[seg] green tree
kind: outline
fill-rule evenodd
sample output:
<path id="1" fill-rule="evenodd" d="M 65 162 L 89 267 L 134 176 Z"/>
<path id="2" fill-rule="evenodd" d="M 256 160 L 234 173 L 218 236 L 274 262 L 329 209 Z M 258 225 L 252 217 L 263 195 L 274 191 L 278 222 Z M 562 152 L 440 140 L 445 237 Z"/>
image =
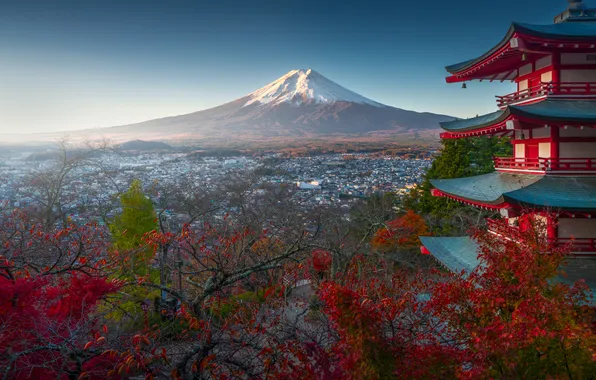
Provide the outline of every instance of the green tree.
<path id="1" fill-rule="evenodd" d="M 148 280 L 155 283 L 159 280 L 159 270 L 150 267 L 151 262 L 155 254 L 154 248 L 144 242 L 144 235 L 158 228 L 156 213 L 152 202 L 143 192 L 142 183 L 138 180 L 133 180 L 128 191 L 120 195 L 121 213 L 110 221 L 109 226 L 113 241 L 113 254 L 117 257 L 120 264 L 116 277 L 133 282 L 141 277 L 149 276 Z M 141 303 L 154 299 L 159 295 L 158 291 L 135 285 L 130 285 L 123 289 L 123 298 L 118 302 L 119 306 L 117 311 L 113 312 L 110 317 L 116 320 L 121 320 L 126 315 L 133 325 L 141 321 L 140 315 L 144 312 L 141 307 Z"/>
<path id="2" fill-rule="evenodd" d="M 138 180 L 133 180 L 128 191 L 120 196 L 120 201 L 122 210 L 121 214 L 114 217 L 109 226 L 113 237 L 113 248 L 118 252 L 127 256 L 123 262 L 127 263 L 128 270 L 124 268 L 122 269 L 130 274 L 144 275 L 148 273 L 147 261 L 150 259 L 149 255 L 153 255 L 153 250 L 145 246 L 143 242 L 143 238 L 145 234 L 157 229 L 157 216 L 152 201 L 143 193 L 142 183 Z"/>
<path id="3" fill-rule="evenodd" d="M 475 218 L 471 223 L 462 223 L 463 219 L 470 220 L 469 216 L 479 216 L 478 210 L 443 197 L 435 197 L 431 195 L 432 185 L 430 179 L 447 179 L 474 176 L 493 172 L 494 168 L 492 159 L 496 156 L 506 156 L 511 155 L 512 147 L 508 139 L 492 137 L 477 137 L 462 139 L 443 139 L 441 152 L 435 159 L 426 174 L 423 181 L 417 188 L 412 190 L 409 195 L 404 198 L 404 207 L 429 218 L 429 226 L 433 232 L 443 234 L 460 234 L 469 228 L 470 224 L 476 224 L 480 218 Z M 459 218 L 453 218 L 456 214 Z"/>

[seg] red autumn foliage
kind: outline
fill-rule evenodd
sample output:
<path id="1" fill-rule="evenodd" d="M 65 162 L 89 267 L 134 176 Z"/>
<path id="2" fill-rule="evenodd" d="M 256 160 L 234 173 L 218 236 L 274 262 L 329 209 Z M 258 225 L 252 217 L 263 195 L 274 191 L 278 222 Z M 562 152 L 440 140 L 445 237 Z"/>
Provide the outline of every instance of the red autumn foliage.
<path id="1" fill-rule="evenodd" d="M 423 277 L 406 273 L 397 274 L 388 279 L 381 278 L 374 269 L 377 263 L 359 258 L 343 283 L 325 282 L 318 293 L 323 303 L 321 311 L 326 317 L 332 333 L 316 342 L 305 343 L 301 339 L 286 344 L 291 347 L 292 356 L 301 360 L 300 364 L 287 365 L 279 370 L 282 378 L 340 379 L 447 378 L 475 379 L 480 378 L 590 378 L 596 369 L 596 337 L 592 323 L 594 315 L 584 284 L 569 285 L 553 280 L 569 255 L 569 247 L 552 248 L 539 226 L 521 231 L 502 223 L 494 228 L 499 235 L 479 231 L 474 236 L 479 244 L 481 265 L 470 273 L 446 274 L 437 272 Z M 517 243 L 501 236 L 513 238 Z"/>
<path id="2" fill-rule="evenodd" d="M 3 247 L 0 253 L 0 365 L 4 378 L 19 379 L 41 379 L 100 378 L 105 377 L 116 361 L 102 355 L 102 338 L 95 313 L 99 301 L 107 295 L 119 289 L 120 283 L 108 281 L 99 271 L 104 262 L 101 236 L 103 232 L 96 225 L 74 226 L 52 231 L 43 230 L 40 225 L 28 225 L 26 215 L 18 211 L 2 217 L 0 231 Z"/>
<path id="3" fill-rule="evenodd" d="M 330 270 L 332 262 L 332 256 L 330 252 L 325 250 L 319 249 L 314 249 L 311 254 L 311 262 L 313 269 L 317 272 L 326 272 Z"/>
<path id="4" fill-rule="evenodd" d="M 481 265 L 468 275 L 460 274 L 448 280 L 435 282 L 433 296 L 424 308 L 442 327 L 441 333 L 449 337 L 452 346 L 458 349 L 461 363 L 467 363 L 458 373 L 461 378 L 497 377 L 514 378 L 528 377 L 535 378 L 584 378 L 596 369 L 596 337 L 591 322 L 594 315 L 590 305 L 588 289 L 583 282 L 570 285 L 556 279 L 569 257 L 569 246 L 553 247 L 543 232 L 546 227 L 535 221 L 523 230 L 510 227 L 505 220 L 492 224 L 492 230 L 496 233 L 476 232 L 474 236 L 480 247 L 479 257 Z"/>
<path id="5" fill-rule="evenodd" d="M 373 247 L 384 250 L 397 249 L 410 249 L 417 248 L 421 245 L 418 236 L 425 236 L 429 235 L 428 227 L 423 217 L 410 210 L 407 213 L 393 220 L 387 222 L 386 225 L 378 230 L 373 237 L 372 242 Z"/>
<path id="6" fill-rule="evenodd" d="M 122 284 L 105 280 L 106 250 L 100 226 L 74 226 L 51 232 L 14 217 L 0 228 L 2 242 L 0 268 L 0 368 L 8 379 L 116 378 L 143 374 L 148 378 L 170 375 L 174 378 L 332 379 L 459 378 L 589 378 L 595 370 L 596 343 L 585 285 L 570 286 L 553 280 L 558 270 L 568 257 L 569 247 L 552 248 L 538 225 L 520 231 L 503 223 L 492 226 L 498 234 L 479 232 L 474 235 L 479 244 L 481 266 L 469 273 L 447 274 L 435 271 L 391 273 L 389 261 L 365 253 L 355 255 L 344 273 L 318 283 L 314 281 L 287 293 L 301 278 L 302 262 L 296 261 L 295 279 L 286 272 L 294 263 L 281 260 L 292 257 L 292 244 L 281 244 L 273 257 L 255 251 L 250 230 L 239 228 L 225 236 L 207 224 L 200 232 L 186 227 L 177 234 L 153 232 L 144 238 L 154 247 L 167 243 L 184 262 L 183 271 L 190 280 L 183 291 L 169 290 L 182 304 L 170 321 L 184 329 L 171 341 L 164 340 L 162 327 L 146 326 L 115 343 L 96 312 L 98 303 Z M 310 259 L 312 268 L 320 273 L 329 270 L 332 257 L 327 250 L 295 250 Z M 415 242 L 396 239 L 397 232 L 425 230 L 423 225 L 406 216 L 385 240 L 406 247 Z M 157 286 L 148 279 L 138 286 Z"/>

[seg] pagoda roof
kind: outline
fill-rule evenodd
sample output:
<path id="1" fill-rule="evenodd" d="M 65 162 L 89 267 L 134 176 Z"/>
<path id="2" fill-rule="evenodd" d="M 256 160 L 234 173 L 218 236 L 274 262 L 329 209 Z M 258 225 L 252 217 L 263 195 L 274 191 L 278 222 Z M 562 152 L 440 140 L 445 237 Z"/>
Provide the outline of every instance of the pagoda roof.
<path id="1" fill-rule="evenodd" d="M 456 273 L 464 272 L 468 273 L 474 270 L 480 263 L 478 259 L 478 246 L 477 242 L 468 236 L 462 237 L 433 237 L 421 236 L 419 238 L 422 243 L 435 258 L 450 270 Z"/>
<path id="2" fill-rule="evenodd" d="M 440 123 L 441 127 L 450 132 L 463 132 L 486 128 L 502 123 L 511 118 L 516 116 L 528 119 L 546 121 L 576 123 L 588 123 L 592 122 L 596 123 L 596 101 L 546 99 L 540 102 L 534 103 L 527 105 L 511 105 L 502 110 L 476 117 L 467 119 L 463 119 Z"/>
<path id="3" fill-rule="evenodd" d="M 543 25 L 537 25 L 513 22 L 506 34 L 500 42 L 485 53 L 478 57 L 451 65 L 445 67 L 447 71 L 458 78 L 453 77 L 448 78 L 448 82 L 464 80 L 477 79 L 484 77 L 482 74 L 479 78 L 472 77 L 467 74 L 468 70 L 480 65 L 484 66 L 498 59 L 512 60 L 504 66 L 498 68 L 503 69 L 511 64 L 518 65 L 520 61 L 516 54 L 511 55 L 515 49 L 511 48 L 510 43 L 511 38 L 521 37 L 530 41 L 545 43 L 569 42 L 570 43 L 587 43 L 592 44 L 596 37 L 596 23 L 591 20 L 581 21 L 565 22 Z M 545 56 L 549 51 L 544 51 Z M 508 77 L 501 79 L 512 79 Z"/>
<path id="4" fill-rule="evenodd" d="M 479 246 L 477 242 L 469 236 L 459 237 L 425 237 L 421 236 L 420 239 L 425 248 L 440 262 L 447 268 L 454 273 L 459 273 L 464 272 L 464 275 L 471 272 L 482 263 L 479 259 Z M 561 274 L 555 277 L 554 281 L 570 285 L 580 280 L 584 280 L 592 292 L 596 292 L 596 258 L 592 257 L 569 257 L 560 268 Z"/>
<path id="5" fill-rule="evenodd" d="M 596 177 L 580 176 L 576 177 L 564 176 L 549 176 L 525 175 L 497 172 L 477 176 L 452 179 L 430 180 L 433 186 L 445 195 L 480 206 L 500 206 L 504 207 L 514 204 L 524 206 L 545 207 L 569 211 L 596 211 Z"/>

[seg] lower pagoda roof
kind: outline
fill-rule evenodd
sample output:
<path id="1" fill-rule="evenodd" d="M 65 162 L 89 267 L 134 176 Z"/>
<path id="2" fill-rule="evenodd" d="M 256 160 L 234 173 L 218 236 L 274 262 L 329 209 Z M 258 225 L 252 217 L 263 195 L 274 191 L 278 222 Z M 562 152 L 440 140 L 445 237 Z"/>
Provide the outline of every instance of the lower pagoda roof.
<path id="1" fill-rule="evenodd" d="M 468 273 L 474 270 L 480 263 L 478 256 L 478 243 L 469 236 L 459 237 L 431 237 L 421 236 L 419 238 L 425 248 L 443 265 L 455 273 L 459 273 L 463 271 Z"/>
<path id="2" fill-rule="evenodd" d="M 596 123 L 596 101 L 564 100 L 548 99 L 543 101 L 527 105 L 522 105 L 518 106 L 512 105 L 508 106 L 504 109 L 488 114 L 472 118 L 440 123 L 441 127 L 447 131 L 452 132 L 465 132 L 490 127 L 504 122 L 513 116 L 522 117 L 535 120 L 558 122 Z"/>
<path id="3" fill-rule="evenodd" d="M 471 272 L 482 263 L 479 259 L 479 246 L 477 242 L 469 236 L 459 237 L 429 237 L 421 236 L 419 238 L 426 249 L 442 264 L 448 269 L 455 273 L 459 273 L 464 272 L 464 275 Z M 596 257 L 569 257 L 560 268 L 562 274 L 554 278 L 554 281 L 564 283 L 570 285 L 580 280 L 584 280 L 592 292 L 596 292 Z"/>
<path id="4" fill-rule="evenodd" d="M 431 180 L 432 185 L 443 194 L 438 194 L 448 196 L 477 205 L 489 205 L 495 208 L 513 205 L 553 208 L 568 211 L 596 211 L 596 177 L 580 176 L 576 177 L 566 176 L 549 176 L 525 175 L 497 172 L 477 176 L 452 179 Z"/>

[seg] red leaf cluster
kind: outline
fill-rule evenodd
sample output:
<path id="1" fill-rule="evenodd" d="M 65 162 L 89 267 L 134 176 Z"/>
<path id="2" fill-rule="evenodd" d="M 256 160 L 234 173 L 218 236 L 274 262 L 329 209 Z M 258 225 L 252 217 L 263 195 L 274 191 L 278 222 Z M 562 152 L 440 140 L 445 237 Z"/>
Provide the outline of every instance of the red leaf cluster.
<path id="1" fill-rule="evenodd" d="M 386 250 L 395 249 L 412 249 L 420 246 L 419 236 L 424 236 L 429 235 L 428 227 L 423 217 L 410 210 L 407 213 L 393 220 L 387 222 L 386 225 L 378 230 L 373 237 L 372 244 L 374 248 Z"/>

